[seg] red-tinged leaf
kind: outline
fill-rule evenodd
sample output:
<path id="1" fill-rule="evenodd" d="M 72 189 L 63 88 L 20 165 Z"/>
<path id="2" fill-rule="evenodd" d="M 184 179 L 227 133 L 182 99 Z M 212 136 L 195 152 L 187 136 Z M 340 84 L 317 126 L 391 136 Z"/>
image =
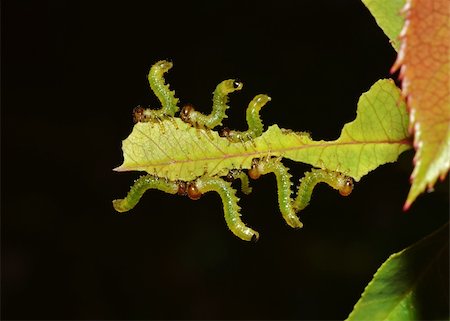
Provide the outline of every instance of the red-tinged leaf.
<path id="1" fill-rule="evenodd" d="M 450 53 L 449 49 L 450 41 L 450 13 L 448 0 L 408 0 L 403 10 L 407 20 L 401 33 L 401 45 L 397 60 L 392 68 L 393 72 L 400 68 L 400 79 L 402 79 L 402 91 L 407 100 L 408 107 L 410 112 L 410 128 L 414 133 L 414 143 L 416 150 L 414 171 L 411 176 L 412 184 L 404 209 L 408 209 L 417 196 L 424 191 L 427 186 L 430 191 L 439 176 L 444 179 L 450 167 L 450 88 L 449 80 L 450 74 Z"/>

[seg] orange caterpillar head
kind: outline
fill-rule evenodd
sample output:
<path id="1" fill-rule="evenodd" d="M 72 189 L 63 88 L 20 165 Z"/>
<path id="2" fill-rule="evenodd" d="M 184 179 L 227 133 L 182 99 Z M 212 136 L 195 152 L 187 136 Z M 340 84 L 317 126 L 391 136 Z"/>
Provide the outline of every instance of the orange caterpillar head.
<path id="1" fill-rule="evenodd" d="M 338 176 L 338 188 L 340 195 L 344 196 L 348 196 L 352 191 L 354 186 L 354 182 L 352 178 L 348 176 L 342 175 L 341 174 L 339 178 Z"/>

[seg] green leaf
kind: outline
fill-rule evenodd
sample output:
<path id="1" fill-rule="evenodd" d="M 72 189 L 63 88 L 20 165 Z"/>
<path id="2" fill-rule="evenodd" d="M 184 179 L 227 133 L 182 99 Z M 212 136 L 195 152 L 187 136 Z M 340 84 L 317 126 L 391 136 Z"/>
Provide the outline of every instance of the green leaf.
<path id="1" fill-rule="evenodd" d="M 219 135 L 216 131 L 195 128 L 177 118 L 170 118 L 157 122 L 149 122 L 137 123 L 129 137 L 123 141 L 124 163 L 116 171 L 140 170 L 172 180 L 190 181 L 205 174 L 212 175 L 226 175 L 230 169 L 251 169 L 252 159 L 272 156 L 288 158 L 295 161 L 307 163 L 313 166 L 343 173 L 358 180 L 370 171 L 385 163 L 395 161 L 401 153 L 411 147 L 408 138 L 408 120 L 404 104 L 399 90 L 391 80 L 380 80 L 372 86 L 370 90 L 362 95 L 358 103 L 357 118 L 352 122 L 345 125 L 339 138 L 334 141 L 314 141 L 308 134 L 281 129 L 276 125 L 272 125 L 260 136 L 250 141 L 234 143 Z"/>
<path id="2" fill-rule="evenodd" d="M 448 320 L 449 316 L 449 228 L 448 223 L 437 231 L 410 247 L 398 253 L 394 254 L 380 267 L 367 287 L 346 321 L 363 320 L 430 320 L 435 319 Z"/>
<path id="3" fill-rule="evenodd" d="M 388 37 L 392 45 L 397 52 L 400 46 L 400 40 L 399 36 L 404 24 L 404 18 L 401 11 L 405 4 L 406 0 L 361 0 L 369 10 L 374 17 L 377 23 L 384 32 Z"/>

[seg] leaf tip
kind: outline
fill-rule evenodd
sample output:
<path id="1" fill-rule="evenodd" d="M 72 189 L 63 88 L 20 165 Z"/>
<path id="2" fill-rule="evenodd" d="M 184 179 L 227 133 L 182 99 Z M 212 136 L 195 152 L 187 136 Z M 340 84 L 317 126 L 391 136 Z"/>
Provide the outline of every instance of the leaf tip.
<path id="1" fill-rule="evenodd" d="M 408 211 L 412 203 L 411 201 L 407 200 L 403 206 L 403 210 L 404 212 Z"/>

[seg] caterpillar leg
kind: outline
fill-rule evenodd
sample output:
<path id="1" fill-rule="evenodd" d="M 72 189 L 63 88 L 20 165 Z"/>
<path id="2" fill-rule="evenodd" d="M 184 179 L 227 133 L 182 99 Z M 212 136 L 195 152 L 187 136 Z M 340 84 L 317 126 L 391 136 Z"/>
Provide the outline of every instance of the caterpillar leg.
<path id="1" fill-rule="evenodd" d="M 249 171 L 249 175 L 252 179 L 256 179 L 263 175 L 270 173 L 274 173 L 277 181 L 278 195 L 278 201 L 280 210 L 284 219 L 288 225 L 294 228 L 301 228 L 303 225 L 297 216 L 292 204 L 291 193 L 291 188 L 292 184 L 290 180 L 291 176 L 289 173 L 287 168 L 276 158 L 272 158 L 267 160 L 261 160 L 255 161 L 252 167 Z"/>
<path id="2" fill-rule="evenodd" d="M 229 79 L 221 82 L 216 88 L 213 94 L 213 105 L 211 114 L 205 115 L 197 111 L 195 111 L 192 105 L 188 105 L 184 106 L 180 114 L 182 120 L 191 124 L 198 127 L 205 127 L 211 129 L 217 126 L 222 124 L 222 120 L 227 117 L 225 113 L 229 107 L 227 104 L 229 100 L 228 95 L 235 91 L 241 90 L 243 85 L 242 83 L 238 81 L 233 79 Z"/>
<path id="3" fill-rule="evenodd" d="M 230 130 L 226 129 L 222 132 L 223 136 L 227 137 L 230 141 L 237 142 L 247 141 L 255 138 L 259 136 L 263 133 L 263 124 L 259 114 L 261 108 L 272 99 L 268 95 L 260 94 L 255 96 L 248 106 L 246 113 L 246 118 L 248 126 L 248 131 L 238 131 Z"/>
<path id="4" fill-rule="evenodd" d="M 220 195 L 223 203 L 225 220 L 232 233 L 243 240 L 248 241 L 257 241 L 259 237 L 259 233 L 248 227 L 243 223 L 240 217 L 240 208 L 237 203 L 239 199 L 235 195 L 236 190 L 232 188 L 230 183 L 218 177 L 212 177 L 204 176 L 199 178 L 194 182 L 189 184 L 187 194 L 192 199 L 197 199 L 204 193 L 214 191 Z"/>
<path id="5" fill-rule="evenodd" d="M 297 212 L 303 209 L 308 205 L 311 198 L 312 192 L 316 184 L 323 182 L 327 184 L 335 189 L 337 189 L 342 196 L 348 196 L 352 191 L 354 184 L 352 178 L 343 174 L 338 172 L 319 169 L 312 169 L 311 171 L 306 173 L 304 177 L 300 180 L 300 184 L 298 189 L 298 193 L 293 205 Z"/>
<path id="6" fill-rule="evenodd" d="M 173 65 L 172 63 L 164 60 L 161 60 L 153 65 L 150 70 L 148 75 L 148 79 L 151 89 L 161 103 L 161 108 L 157 110 L 143 108 L 138 106 L 133 110 L 133 117 L 135 122 L 141 122 L 152 121 L 156 119 L 160 119 L 166 116 L 174 116 L 179 109 L 177 105 L 179 100 L 175 96 L 175 92 L 170 90 L 169 85 L 165 83 L 164 75 Z"/>
<path id="7" fill-rule="evenodd" d="M 235 179 L 239 179 L 241 182 L 241 190 L 244 194 L 249 195 L 252 191 L 252 189 L 249 184 L 249 179 L 246 173 L 240 170 L 230 170 L 230 171 L 226 177 L 226 180 L 230 182 L 234 181 Z"/>
<path id="8" fill-rule="evenodd" d="M 170 181 L 151 175 L 145 175 L 137 179 L 125 198 L 121 199 L 117 199 L 113 201 L 113 206 L 117 212 L 125 212 L 133 208 L 137 204 L 144 193 L 149 189 L 157 189 L 165 192 L 171 194 L 181 193 L 181 190 L 186 186 L 181 183 Z"/>

